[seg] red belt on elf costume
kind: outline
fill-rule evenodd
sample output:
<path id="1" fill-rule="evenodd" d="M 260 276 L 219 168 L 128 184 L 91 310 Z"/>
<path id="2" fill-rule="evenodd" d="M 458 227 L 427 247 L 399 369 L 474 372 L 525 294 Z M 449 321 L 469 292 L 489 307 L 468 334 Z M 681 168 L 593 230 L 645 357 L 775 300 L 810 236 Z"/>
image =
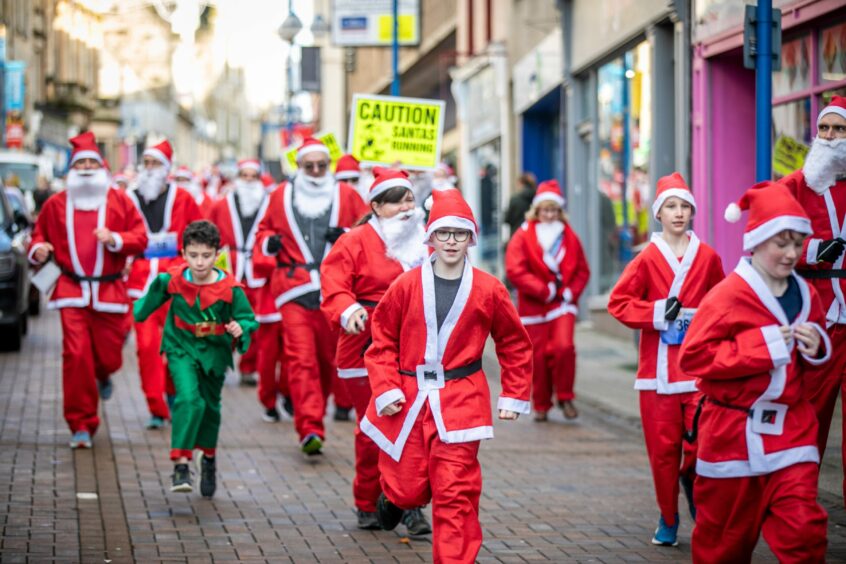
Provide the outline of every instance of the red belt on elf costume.
<path id="1" fill-rule="evenodd" d="M 199 338 L 211 336 L 218 336 L 226 334 L 225 324 L 214 321 L 204 321 L 196 323 L 189 323 L 174 315 L 174 323 L 177 328 L 191 332 L 194 336 Z"/>

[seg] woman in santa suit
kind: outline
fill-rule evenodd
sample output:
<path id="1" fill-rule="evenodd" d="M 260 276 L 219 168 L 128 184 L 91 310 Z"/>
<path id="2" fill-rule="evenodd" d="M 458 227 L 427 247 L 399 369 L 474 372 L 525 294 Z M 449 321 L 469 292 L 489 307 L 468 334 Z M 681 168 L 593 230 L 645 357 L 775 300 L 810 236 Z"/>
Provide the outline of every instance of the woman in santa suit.
<path id="1" fill-rule="evenodd" d="M 640 330 L 638 371 L 635 386 L 639 393 L 641 421 L 660 512 L 659 523 L 652 541 L 655 545 L 677 546 L 679 484 L 683 485 L 694 520 L 693 489 L 695 474 L 695 444 L 683 441 L 684 432 L 692 428 L 694 415 L 700 398 L 694 379 L 678 368 L 678 352 L 691 318 L 707 292 L 725 277 L 719 256 L 688 228 L 695 211 L 695 200 L 686 183 L 678 172 L 659 179 L 652 208 L 653 216 L 662 224 L 663 232 L 653 234 L 651 241 L 627 266 L 610 294 L 608 312 L 628 327 Z"/>
<path id="2" fill-rule="evenodd" d="M 359 424 L 372 396 L 363 354 L 372 341 L 369 318 L 392 282 L 404 272 L 421 264 L 427 253 L 423 240 L 422 210 L 416 208 L 410 180 L 406 172 L 376 167 L 374 171 L 375 179 L 368 193 L 368 199 L 371 210 L 352 230 L 340 238 L 321 265 L 322 309 L 331 324 L 341 327 L 336 359 L 338 372 L 352 398 Z M 378 447 L 357 427 L 355 433 L 356 471 L 353 489 L 358 516 L 358 527 L 366 529 L 380 528 L 376 517 L 376 502 L 380 493 L 378 463 Z M 411 535 L 429 534 L 432 529 L 417 507 L 405 514 L 404 521 Z"/>
<path id="3" fill-rule="evenodd" d="M 518 311 L 532 341 L 534 353 L 534 366 L 532 398 L 536 421 L 547 421 L 547 413 L 552 406 L 553 390 L 567 420 L 579 415 L 573 403 L 576 362 L 574 343 L 574 326 L 578 308 L 578 300 L 588 281 L 590 272 L 579 238 L 568 224 L 563 208 L 565 201 L 557 181 L 549 180 L 540 184 L 524 223 L 514 235 L 508 245 L 505 258 L 506 276 L 518 292 Z"/>
<path id="4" fill-rule="evenodd" d="M 793 271 L 802 254 L 804 238 L 812 233 L 811 220 L 785 186 L 765 181 L 748 190 L 725 214 L 728 221 L 739 221 L 741 209 L 750 211 L 742 246 L 753 255 L 741 259 L 736 269 L 703 299 L 681 347 L 679 361 L 681 370 L 695 378 L 704 398 L 699 419 L 695 493 L 697 513 L 692 540 L 692 554 L 694 563 L 749 562 L 761 532 L 779 562 L 825 562 L 827 515 L 816 499 L 820 457 L 816 444 L 818 425 L 814 409 L 804 395 L 809 369 L 830 360 L 831 342 L 823 327 L 826 317 L 818 293 Z"/>

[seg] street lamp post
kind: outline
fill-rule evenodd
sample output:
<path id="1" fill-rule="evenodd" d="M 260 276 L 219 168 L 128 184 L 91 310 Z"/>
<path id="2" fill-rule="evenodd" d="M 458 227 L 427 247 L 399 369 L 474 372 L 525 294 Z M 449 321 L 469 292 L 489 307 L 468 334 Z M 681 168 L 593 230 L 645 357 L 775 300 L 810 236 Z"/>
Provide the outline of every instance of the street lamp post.
<path id="1" fill-rule="evenodd" d="M 303 25 L 300 19 L 294 13 L 291 6 L 288 15 L 279 28 L 278 33 L 281 39 L 289 45 L 286 61 L 286 94 L 287 98 L 286 113 L 287 128 L 289 139 L 291 138 L 293 131 L 293 94 L 292 81 L 293 77 L 292 66 L 292 52 L 294 44 L 294 37 L 302 30 Z"/>

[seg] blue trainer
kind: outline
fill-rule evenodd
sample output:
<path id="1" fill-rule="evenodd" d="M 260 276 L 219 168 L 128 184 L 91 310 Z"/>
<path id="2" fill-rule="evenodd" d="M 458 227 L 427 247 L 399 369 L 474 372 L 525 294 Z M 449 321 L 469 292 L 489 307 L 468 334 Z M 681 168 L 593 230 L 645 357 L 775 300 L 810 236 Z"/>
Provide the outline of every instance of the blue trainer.
<path id="1" fill-rule="evenodd" d="M 113 386 L 111 378 L 109 378 L 104 381 L 98 379 L 97 382 L 100 398 L 105 401 L 110 399 L 113 394 Z"/>
<path id="2" fill-rule="evenodd" d="M 679 518 L 677 513 L 675 516 L 675 524 L 671 526 L 666 525 L 663 516 L 659 517 L 659 523 L 652 540 L 652 544 L 662 546 L 669 546 L 673 547 L 678 546 L 677 535 L 679 524 Z"/>
<path id="3" fill-rule="evenodd" d="M 72 449 L 85 448 L 92 448 L 92 440 L 89 431 L 81 430 L 74 433 L 71 440 L 69 444 Z"/>

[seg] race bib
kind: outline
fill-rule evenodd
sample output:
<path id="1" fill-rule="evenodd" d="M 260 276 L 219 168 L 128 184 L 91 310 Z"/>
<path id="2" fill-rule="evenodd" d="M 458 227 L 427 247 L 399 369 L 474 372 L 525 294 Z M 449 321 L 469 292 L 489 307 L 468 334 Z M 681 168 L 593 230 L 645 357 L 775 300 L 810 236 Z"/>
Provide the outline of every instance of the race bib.
<path id="1" fill-rule="evenodd" d="M 660 332 L 661 341 L 668 345 L 681 345 L 683 342 L 690 324 L 696 311 L 694 308 L 682 308 L 677 318 L 669 323 L 668 329 Z"/>
<path id="2" fill-rule="evenodd" d="M 149 235 L 148 245 L 144 252 L 145 258 L 173 258 L 178 256 L 178 241 L 177 234 L 173 232 L 166 232 L 164 233 L 157 233 Z"/>
<path id="3" fill-rule="evenodd" d="M 760 401 L 755 404 L 752 413 L 752 431 L 759 434 L 774 435 L 781 435 L 783 432 L 783 427 L 788 409 L 787 405 L 764 401 Z"/>

